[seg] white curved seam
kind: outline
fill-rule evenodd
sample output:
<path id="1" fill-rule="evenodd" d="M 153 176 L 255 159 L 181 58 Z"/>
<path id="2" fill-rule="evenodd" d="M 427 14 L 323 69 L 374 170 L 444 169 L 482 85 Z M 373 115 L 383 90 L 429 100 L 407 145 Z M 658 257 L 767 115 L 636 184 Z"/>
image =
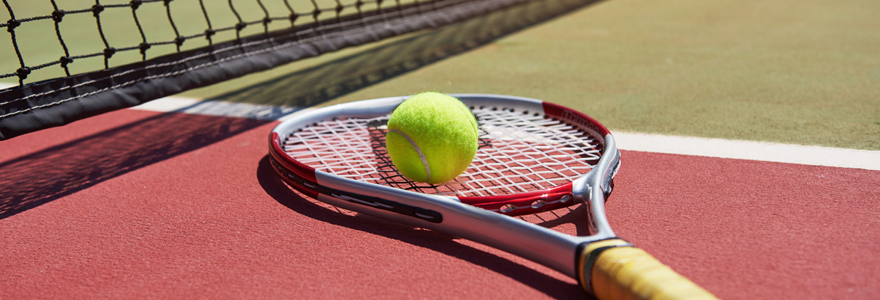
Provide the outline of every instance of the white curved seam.
<path id="1" fill-rule="evenodd" d="M 473 123 L 471 121 L 471 116 L 473 115 L 470 111 L 465 109 L 466 108 L 459 107 L 459 110 L 463 112 L 465 114 L 465 118 L 468 119 L 468 123 L 470 124 L 474 131 L 476 136 L 479 137 L 479 132 L 477 126 Z"/>
<path id="2" fill-rule="evenodd" d="M 422 163 L 423 163 L 425 170 L 427 174 L 427 177 L 425 181 L 430 181 L 431 177 L 431 173 L 429 165 L 425 156 L 416 143 L 407 135 L 400 131 L 396 129 L 389 129 L 389 132 L 392 132 L 397 133 L 401 135 L 406 139 L 407 139 L 417 152 Z"/>

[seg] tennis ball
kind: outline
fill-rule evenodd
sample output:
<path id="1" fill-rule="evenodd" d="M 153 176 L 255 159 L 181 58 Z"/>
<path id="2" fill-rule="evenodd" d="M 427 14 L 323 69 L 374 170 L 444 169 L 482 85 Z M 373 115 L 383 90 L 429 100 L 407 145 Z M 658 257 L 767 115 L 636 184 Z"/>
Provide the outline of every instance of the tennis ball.
<path id="1" fill-rule="evenodd" d="M 451 96 L 434 92 L 426 92 L 412 96 L 397 107 L 393 112 L 388 122 L 386 138 L 386 146 L 392 162 L 401 174 L 414 181 L 436 184 L 449 181 L 465 171 L 474 159 L 478 145 L 478 126 L 475 118 L 468 108 L 459 100 Z"/>

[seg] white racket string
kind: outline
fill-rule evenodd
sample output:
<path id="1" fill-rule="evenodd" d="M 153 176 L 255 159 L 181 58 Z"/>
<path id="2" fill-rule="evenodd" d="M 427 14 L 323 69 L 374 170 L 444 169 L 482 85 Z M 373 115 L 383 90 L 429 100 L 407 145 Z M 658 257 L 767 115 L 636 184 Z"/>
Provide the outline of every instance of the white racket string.
<path id="1" fill-rule="evenodd" d="M 478 120 L 480 131 L 479 148 L 472 164 L 463 174 L 454 180 L 441 185 L 434 185 L 414 182 L 400 175 L 393 166 L 385 148 L 386 123 L 390 115 L 373 118 L 346 118 L 317 122 L 293 132 L 283 140 L 283 150 L 293 158 L 320 171 L 355 180 L 425 193 L 473 197 L 482 197 L 549 189 L 572 181 L 586 174 L 601 157 L 601 144 L 583 131 L 571 125 L 538 114 L 493 107 L 471 107 Z"/>

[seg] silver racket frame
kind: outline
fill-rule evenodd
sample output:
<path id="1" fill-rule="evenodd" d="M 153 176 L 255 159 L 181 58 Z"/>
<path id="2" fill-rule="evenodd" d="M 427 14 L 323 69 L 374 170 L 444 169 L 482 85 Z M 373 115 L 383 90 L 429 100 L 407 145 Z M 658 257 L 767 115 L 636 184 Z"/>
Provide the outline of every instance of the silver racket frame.
<path id="1" fill-rule="evenodd" d="M 604 211 L 605 197 L 611 192 L 613 178 L 620 166 L 620 153 L 611 134 L 604 135 L 604 150 L 599 162 L 586 174 L 573 182 L 572 195 L 575 200 L 588 204 L 591 236 L 571 236 L 512 217 L 489 211 L 462 203 L 454 197 L 425 194 L 344 178 L 318 170 L 314 171 L 315 184 L 334 190 L 345 191 L 347 196 L 318 193 L 317 200 L 339 207 L 449 234 L 484 244 L 536 262 L 574 278 L 579 278 L 577 266 L 581 247 L 587 244 L 616 237 L 609 224 Z M 301 112 L 291 116 L 272 131 L 274 139 L 285 136 L 297 129 L 321 120 L 350 117 L 371 118 L 388 114 L 409 96 L 359 101 Z M 499 95 L 473 94 L 452 94 L 469 106 L 495 105 L 526 110 L 530 112 L 544 113 L 542 100 Z M 370 203 L 369 197 L 382 199 L 438 213 L 442 216 L 442 220 L 437 223 L 360 203 Z M 276 150 L 269 151 L 277 160 L 292 159 L 284 153 L 278 154 Z M 365 200 L 356 199 L 352 194 L 363 195 Z M 269 144 L 281 142 L 273 140 Z"/>

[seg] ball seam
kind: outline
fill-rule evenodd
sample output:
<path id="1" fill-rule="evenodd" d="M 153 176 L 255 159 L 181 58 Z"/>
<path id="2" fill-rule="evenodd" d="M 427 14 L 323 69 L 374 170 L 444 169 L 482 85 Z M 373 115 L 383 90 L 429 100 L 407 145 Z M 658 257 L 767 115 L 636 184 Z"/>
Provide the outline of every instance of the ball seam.
<path id="1" fill-rule="evenodd" d="M 413 139 L 412 139 L 407 135 L 399 130 L 395 129 L 389 129 L 389 132 L 391 132 L 399 134 L 409 141 L 410 143 L 417 152 L 422 163 L 425 169 L 427 176 L 425 182 L 430 181 L 431 177 L 431 173 L 430 166 L 425 155 L 418 146 Z"/>
<path id="2" fill-rule="evenodd" d="M 470 124 L 476 136 L 479 137 L 479 133 L 478 129 L 475 125 L 475 124 L 471 122 L 471 117 L 474 114 L 470 111 L 465 109 L 467 107 L 464 107 L 458 106 L 458 110 L 465 114 L 465 118 L 468 120 L 468 124 Z M 457 100 L 460 102 L 460 100 L 456 99 Z"/>

